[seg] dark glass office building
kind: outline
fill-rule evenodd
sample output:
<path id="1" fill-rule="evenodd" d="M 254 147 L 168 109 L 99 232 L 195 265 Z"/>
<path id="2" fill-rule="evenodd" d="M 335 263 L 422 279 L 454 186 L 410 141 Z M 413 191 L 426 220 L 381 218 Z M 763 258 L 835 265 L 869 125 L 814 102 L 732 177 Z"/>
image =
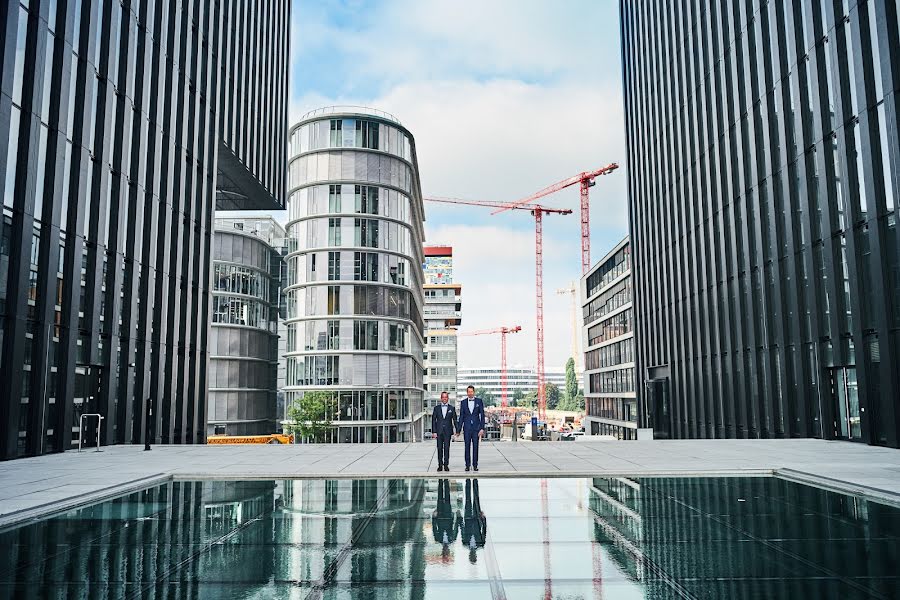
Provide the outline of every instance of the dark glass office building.
<path id="1" fill-rule="evenodd" d="M 3 204 L 0 271 L 0 457 L 7 458 L 64 450 L 95 433 L 81 429 L 81 414 L 103 415 L 102 444 L 143 442 L 148 404 L 153 408 L 152 439 L 164 443 L 191 443 L 205 440 L 212 223 L 214 208 L 283 208 L 286 143 L 289 1 L 245 3 L 238 0 L 165 2 L 117 0 L 11 1 L 0 3 L 2 86 L 0 97 L 0 137 L 9 143 L 0 153 Z"/>
<path id="2" fill-rule="evenodd" d="M 658 438 L 751 438 L 814 437 L 853 440 L 896 447 L 900 444 L 900 251 L 896 206 L 900 189 L 900 149 L 897 114 L 900 107 L 900 4 L 895 0 L 848 2 L 677 2 L 624 0 L 620 1 L 631 237 L 633 247 L 637 370 L 640 425 L 653 427 Z"/>

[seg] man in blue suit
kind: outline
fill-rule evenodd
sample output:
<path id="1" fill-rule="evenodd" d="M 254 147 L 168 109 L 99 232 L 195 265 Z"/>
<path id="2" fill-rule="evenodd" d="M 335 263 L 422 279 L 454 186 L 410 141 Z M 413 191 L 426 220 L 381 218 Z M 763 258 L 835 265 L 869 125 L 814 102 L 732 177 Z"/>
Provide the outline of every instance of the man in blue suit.
<path id="1" fill-rule="evenodd" d="M 478 472 L 478 452 L 479 442 L 484 434 L 485 418 L 484 405 L 480 398 L 475 397 L 475 387 L 470 385 L 467 388 L 467 398 L 460 402 L 459 419 L 457 431 L 463 431 L 465 450 L 465 471 L 469 471 L 471 467 Z"/>

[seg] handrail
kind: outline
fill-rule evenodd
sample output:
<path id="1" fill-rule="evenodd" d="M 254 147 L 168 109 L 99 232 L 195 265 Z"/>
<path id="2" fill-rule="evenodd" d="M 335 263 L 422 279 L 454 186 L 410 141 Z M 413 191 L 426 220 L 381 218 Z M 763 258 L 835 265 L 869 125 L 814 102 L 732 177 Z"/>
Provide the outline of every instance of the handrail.
<path id="1" fill-rule="evenodd" d="M 370 107 L 353 105 L 337 105 L 319 108 L 309 111 L 302 116 L 300 120 L 301 122 L 315 116 L 330 114 L 347 113 L 367 114 L 388 119 L 398 124 L 401 124 L 400 120 L 391 113 Z"/>
<path id="2" fill-rule="evenodd" d="M 82 451 L 83 432 L 84 420 L 87 417 L 97 417 L 98 419 L 96 452 L 101 452 L 100 447 L 100 438 L 102 423 L 105 417 L 98 413 L 85 413 L 80 416 L 79 443 L 78 448 L 78 452 Z"/>

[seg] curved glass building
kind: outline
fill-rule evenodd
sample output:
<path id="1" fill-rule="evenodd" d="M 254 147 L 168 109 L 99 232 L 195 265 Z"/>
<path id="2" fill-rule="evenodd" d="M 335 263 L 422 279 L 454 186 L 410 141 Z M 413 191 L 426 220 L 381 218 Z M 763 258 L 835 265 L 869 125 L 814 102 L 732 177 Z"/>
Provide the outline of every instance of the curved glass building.
<path id="1" fill-rule="evenodd" d="M 331 391 L 334 403 L 329 441 L 347 443 L 415 441 L 422 439 L 423 407 L 423 234 L 424 215 L 413 136 L 392 115 L 363 108 L 332 107 L 311 112 L 291 129 L 289 169 L 286 350 L 286 406 L 310 390 Z"/>
<path id="2" fill-rule="evenodd" d="M 216 219 L 213 247 L 212 316 L 208 349 L 210 358 L 208 372 L 209 390 L 207 435 L 258 435 L 278 432 L 277 400 L 278 331 L 281 260 L 280 248 L 284 238 L 284 230 L 270 217 L 255 219 Z"/>

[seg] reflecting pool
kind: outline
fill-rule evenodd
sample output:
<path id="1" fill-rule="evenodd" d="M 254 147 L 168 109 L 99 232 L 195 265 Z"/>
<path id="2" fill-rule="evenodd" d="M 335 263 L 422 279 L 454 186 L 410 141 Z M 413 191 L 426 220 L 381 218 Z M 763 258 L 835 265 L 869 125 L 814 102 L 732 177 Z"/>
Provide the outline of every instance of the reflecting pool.
<path id="1" fill-rule="evenodd" d="M 618 599 L 714 598 L 739 599 L 900 598 L 900 509 L 773 478 L 720 478 L 473 479 L 225 481 L 174 482 L 0 532 L 0 598 L 27 597 L 72 598 L 458 598 L 593 598 Z"/>

